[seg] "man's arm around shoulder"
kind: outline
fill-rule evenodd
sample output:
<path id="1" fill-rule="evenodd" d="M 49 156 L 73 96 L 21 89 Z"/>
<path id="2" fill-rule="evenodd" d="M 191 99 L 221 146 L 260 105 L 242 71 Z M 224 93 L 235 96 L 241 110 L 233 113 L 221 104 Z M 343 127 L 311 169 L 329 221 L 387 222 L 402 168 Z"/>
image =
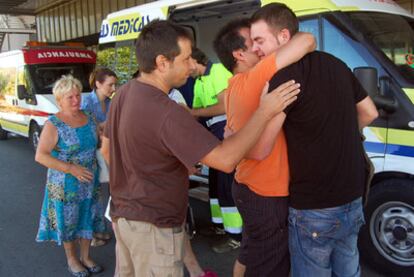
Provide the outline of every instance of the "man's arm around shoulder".
<path id="1" fill-rule="evenodd" d="M 277 70 L 280 70 L 285 67 L 298 61 L 302 58 L 307 54 L 315 50 L 316 48 L 316 41 L 314 37 L 311 33 L 299 32 L 293 36 L 290 41 L 280 47 L 276 52 L 276 62 Z"/>

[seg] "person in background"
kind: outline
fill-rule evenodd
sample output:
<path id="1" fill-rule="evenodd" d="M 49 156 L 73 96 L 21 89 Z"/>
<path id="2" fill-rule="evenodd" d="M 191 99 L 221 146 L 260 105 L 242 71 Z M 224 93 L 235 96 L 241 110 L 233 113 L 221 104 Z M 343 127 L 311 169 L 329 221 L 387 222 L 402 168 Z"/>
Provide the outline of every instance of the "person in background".
<path id="1" fill-rule="evenodd" d="M 117 75 L 111 70 L 107 68 L 97 68 L 90 74 L 89 82 L 92 89 L 92 92 L 83 96 L 81 104 L 81 109 L 90 113 L 95 117 L 99 127 L 99 135 L 102 134 L 104 124 L 110 105 L 111 97 L 115 91 L 117 80 Z M 102 233 L 94 233 L 94 237 L 91 243 L 91 246 L 100 246 L 105 245 L 107 240 L 108 240 L 112 237 L 107 229 Z M 101 194 L 100 205 L 99 211 L 104 221 L 104 214 L 105 208 L 103 194 Z M 101 153 L 97 153 L 99 159 Z"/>
<path id="2" fill-rule="evenodd" d="M 41 213 L 38 233 L 36 238 L 37 242 L 48 241 L 55 241 L 59 245 L 63 244 L 67 260 L 69 273 L 77 277 L 85 277 L 92 273 L 102 272 L 103 268 L 95 263 L 91 258 L 89 252 L 90 244 L 94 232 L 103 232 L 105 226 L 99 210 L 99 199 L 100 185 L 98 179 L 98 170 L 96 158 L 96 151 L 98 142 L 97 127 L 94 117 L 80 109 L 82 85 L 79 81 L 71 76 L 67 75 L 58 80 L 53 87 L 53 93 L 59 108 L 59 112 L 50 116 L 43 129 L 35 157 L 36 161 L 48 168 L 45 192 Z M 80 246 L 80 256 L 76 255 L 78 242 Z"/>
<path id="3" fill-rule="evenodd" d="M 191 277 L 217 277 L 217 274 L 215 272 L 208 270 L 203 270 L 200 265 L 198 261 L 192 248 L 189 236 L 186 234 L 184 245 L 184 254 L 183 261 L 185 266 Z M 169 93 L 169 98 L 184 108 L 189 111 L 186 101 L 184 97 L 178 89 L 172 89 Z M 187 218 L 190 216 L 187 211 Z M 193 172 L 189 172 L 189 174 L 193 174 Z M 194 167 L 194 171 L 196 170 Z M 189 209 L 191 209 L 190 207 L 189 205 Z"/>
<path id="4" fill-rule="evenodd" d="M 111 98 L 115 91 L 116 87 L 117 79 L 117 75 L 111 70 L 107 68 L 96 68 L 91 74 L 89 80 L 90 85 L 93 90 L 90 94 L 82 95 L 81 109 L 92 113 L 95 117 L 101 128 L 103 128 L 103 123 L 105 122 L 110 105 Z"/>
<path id="5" fill-rule="evenodd" d="M 223 91 L 228 87 L 228 81 L 233 75 L 220 63 L 212 63 L 202 51 L 197 48 L 193 48 L 192 53 L 192 57 L 196 62 L 196 66 L 193 75 L 195 78 L 193 103 L 191 112 L 192 116 L 208 118 L 205 123 L 209 131 L 216 136 L 219 140 L 223 140 L 224 128 L 226 124 L 226 118 L 223 97 Z M 219 234 L 229 234 L 227 239 L 216 244 L 211 248 L 217 253 L 224 253 L 240 247 L 242 227 L 242 220 L 233 200 L 232 196 L 231 187 L 234 177 L 234 173 L 227 174 L 210 167 L 209 172 L 209 190 L 210 206 L 212 221 L 214 225 L 212 233 Z M 224 233 L 221 228 L 224 228 Z"/>
<path id="6" fill-rule="evenodd" d="M 188 78 L 185 84 L 176 89 L 180 92 L 185 101 L 186 106 L 191 109 L 193 104 L 194 94 L 194 90 L 195 78 L 197 77 L 195 74 L 196 72 L 195 68 Z"/>

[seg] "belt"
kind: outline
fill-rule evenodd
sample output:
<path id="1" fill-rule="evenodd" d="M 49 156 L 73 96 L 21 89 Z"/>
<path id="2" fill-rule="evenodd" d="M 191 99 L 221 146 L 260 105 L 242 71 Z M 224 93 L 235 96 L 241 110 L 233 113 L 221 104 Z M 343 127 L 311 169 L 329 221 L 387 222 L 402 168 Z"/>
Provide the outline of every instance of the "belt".
<path id="1" fill-rule="evenodd" d="M 207 127 L 209 127 L 219 122 L 227 120 L 226 119 L 226 115 L 218 115 L 220 116 L 215 116 L 209 120 L 207 121 L 206 122 Z"/>

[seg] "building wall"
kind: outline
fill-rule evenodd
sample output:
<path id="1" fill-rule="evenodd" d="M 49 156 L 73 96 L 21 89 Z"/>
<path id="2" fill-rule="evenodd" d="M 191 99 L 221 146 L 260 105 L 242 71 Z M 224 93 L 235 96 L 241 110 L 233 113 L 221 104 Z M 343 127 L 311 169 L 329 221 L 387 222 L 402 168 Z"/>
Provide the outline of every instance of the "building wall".
<path id="1" fill-rule="evenodd" d="M 41 12 L 36 13 L 36 21 L 38 37 L 39 41 L 54 42 L 73 40 L 93 35 L 95 36 L 99 33 L 102 20 L 110 13 L 115 11 L 152 1 L 148 0 L 86 0 L 64 1 L 60 1 L 40 0 L 40 6 L 36 9 Z"/>

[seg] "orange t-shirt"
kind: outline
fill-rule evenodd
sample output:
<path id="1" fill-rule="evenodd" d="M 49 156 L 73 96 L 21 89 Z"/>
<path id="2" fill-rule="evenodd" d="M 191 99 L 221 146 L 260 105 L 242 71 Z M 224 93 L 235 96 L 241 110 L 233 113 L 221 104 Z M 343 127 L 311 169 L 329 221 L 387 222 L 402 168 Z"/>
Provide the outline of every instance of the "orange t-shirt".
<path id="1" fill-rule="evenodd" d="M 257 65 L 247 72 L 237 74 L 229 80 L 229 84 L 226 94 L 226 102 L 227 128 L 235 132 L 241 129 L 247 122 L 256 110 L 260 101 L 261 92 L 266 82 L 277 72 L 276 63 L 276 55 L 272 54 L 260 61 Z M 269 197 L 272 196 L 288 196 L 289 173 L 286 138 L 282 129 L 277 136 L 274 147 L 268 157 L 261 161 L 250 159 L 243 159 L 236 168 L 236 173 L 235 177 L 238 182 L 247 185 L 251 190 L 260 195 Z"/>

